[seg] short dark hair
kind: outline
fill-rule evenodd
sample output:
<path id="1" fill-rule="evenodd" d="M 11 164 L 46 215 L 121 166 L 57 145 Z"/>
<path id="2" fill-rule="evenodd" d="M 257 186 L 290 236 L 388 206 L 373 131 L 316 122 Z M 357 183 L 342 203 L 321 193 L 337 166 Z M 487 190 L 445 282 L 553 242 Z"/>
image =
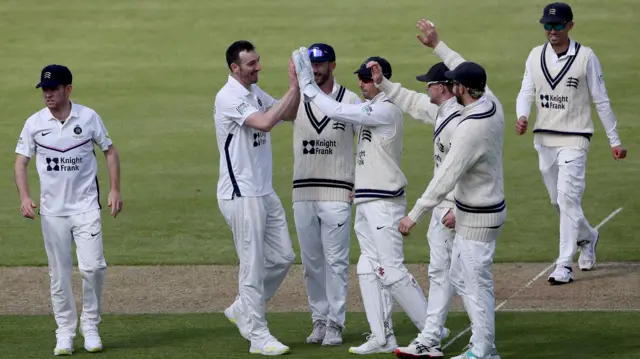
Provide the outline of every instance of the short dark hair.
<path id="1" fill-rule="evenodd" d="M 226 60 L 229 68 L 231 69 L 231 64 L 234 63 L 238 64 L 239 54 L 243 51 L 247 51 L 247 52 L 255 50 L 254 46 L 251 42 L 244 40 L 238 40 L 233 43 L 227 48 L 226 53 Z"/>

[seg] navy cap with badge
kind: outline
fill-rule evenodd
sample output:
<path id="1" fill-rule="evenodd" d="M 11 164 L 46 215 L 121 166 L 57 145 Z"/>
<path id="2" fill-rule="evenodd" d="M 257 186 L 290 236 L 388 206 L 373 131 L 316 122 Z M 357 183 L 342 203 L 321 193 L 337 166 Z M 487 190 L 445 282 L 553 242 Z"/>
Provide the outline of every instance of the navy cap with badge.
<path id="1" fill-rule="evenodd" d="M 443 62 L 439 62 L 431 67 L 427 73 L 417 76 L 416 75 L 416 79 L 421 82 L 425 82 L 430 84 L 441 83 L 449 83 L 453 82 L 448 78 L 447 79 L 446 73 L 449 69 Z"/>
<path id="2" fill-rule="evenodd" d="M 331 62 L 335 62 L 336 58 L 335 51 L 330 45 L 322 43 L 313 43 L 308 49 L 309 58 L 312 63 Z"/>
<path id="3" fill-rule="evenodd" d="M 568 4 L 560 2 L 555 2 L 547 5 L 543 10 L 543 14 L 539 22 L 543 24 L 559 24 L 571 22 L 573 19 L 573 15 L 571 7 Z"/>
<path id="4" fill-rule="evenodd" d="M 373 56 L 366 59 L 356 71 L 353 72 L 356 74 L 363 80 L 372 80 L 372 74 L 370 69 L 366 67 L 367 63 L 373 61 L 377 62 L 380 66 L 382 73 L 385 78 L 390 79 L 392 74 L 392 69 L 390 63 L 385 59 L 381 57 L 377 56 Z"/>
<path id="5" fill-rule="evenodd" d="M 472 62 L 463 62 L 454 69 L 446 72 L 445 76 L 454 82 L 471 89 L 483 91 L 485 89 L 487 81 L 487 77 L 485 69 L 479 64 Z"/>
<path id="6" fill-rule="evenodd" d="M 70 71 L 66 66 L 56 64 L 52 64 L 44 67 L 41 72 L 40 83 L 37 84 L 36 88 L 47 88 L 56 87 L 60 85 L 68 85 L 72 84 L 72 75 Z"/>

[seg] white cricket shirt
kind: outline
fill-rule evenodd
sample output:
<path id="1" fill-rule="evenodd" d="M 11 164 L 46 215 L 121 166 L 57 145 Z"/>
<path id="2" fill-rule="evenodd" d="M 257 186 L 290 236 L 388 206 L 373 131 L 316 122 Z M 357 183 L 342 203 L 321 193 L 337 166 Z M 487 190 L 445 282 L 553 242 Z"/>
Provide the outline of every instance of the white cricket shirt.
<path id="1" fill-rule="evenodd" d="M 230 75 L 227 82 L 217 94 L 215 99 L 214 118 L 218 147 L 220 155 L 219 166 L 219 176 L 217 188 L 217 195 L 219 199 L 231 199 L 244 196 L 263 196 L 274 192 L 272 181 L 272 154 L 270 134 L 244 125 L 244 121 L 252 114 L 259 111 L 266 112 L 277 101 L 253 83 L 249 91 Z"/>
<path id="2" fill-rule="evenodd" d="M 93 109 L 73 103 L 70 115 L 63 123 L 55 119 L 48 108 L 44 108 L 27 119 L 17 144 L 16 153 L 31 158 L 35 157 L 37 170 L 40 180 L 40 207 L 39 211 L 40 215 L 65 216 L 77 214 L 96 209 L 100 209 L 97 159 L 94 150 L 94 143 L 104 152 L 113 144 L 99 115 Z"/>

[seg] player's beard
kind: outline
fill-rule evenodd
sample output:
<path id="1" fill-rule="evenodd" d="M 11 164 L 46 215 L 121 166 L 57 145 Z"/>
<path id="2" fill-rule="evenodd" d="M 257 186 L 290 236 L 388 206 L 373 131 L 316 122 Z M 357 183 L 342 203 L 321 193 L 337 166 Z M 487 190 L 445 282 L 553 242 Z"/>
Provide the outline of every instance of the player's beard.
<path id="1" fill-rule="evenodd" d="M 316 72 L 315 74 L 314 72 L 314 79 L 315 81 L 318 86 L 323 86 L 329 79 L 330 75 L 327 73 Z"/>

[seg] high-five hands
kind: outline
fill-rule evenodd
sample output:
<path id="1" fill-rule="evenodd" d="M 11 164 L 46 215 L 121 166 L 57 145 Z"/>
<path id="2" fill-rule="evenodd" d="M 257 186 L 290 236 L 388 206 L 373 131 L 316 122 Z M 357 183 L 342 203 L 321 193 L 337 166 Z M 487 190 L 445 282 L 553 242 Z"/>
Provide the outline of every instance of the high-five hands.
<path id="1" fill-rule="evenodd" d="M 305 46 L 293 51 L 292 57 L 297 75 L 299 87 L 303 92 L 305 96 L 305 101 L 307 101 L 309 97 L 314 97 L 320 90 L 316 83 L 310 59 L 308 54 L 308 50 Z"/>

